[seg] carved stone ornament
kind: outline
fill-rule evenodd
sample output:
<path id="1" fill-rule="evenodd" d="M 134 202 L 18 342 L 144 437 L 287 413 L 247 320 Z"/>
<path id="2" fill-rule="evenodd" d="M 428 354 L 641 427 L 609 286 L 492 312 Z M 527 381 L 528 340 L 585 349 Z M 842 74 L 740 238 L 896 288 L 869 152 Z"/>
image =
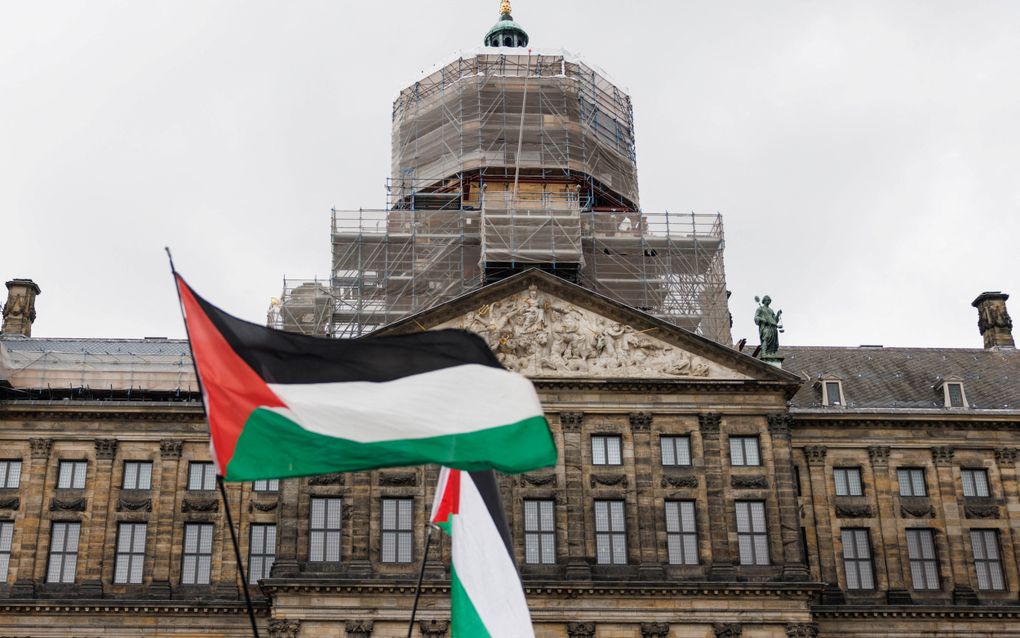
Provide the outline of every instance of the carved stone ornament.
<path id="1" fill-rule="evenodd" d="M 630 426 L 633 431 L 649 431 L 653 420 L 653 415 L 648 413 L 637 412 L 629 414 L 629 420 Z"/>
<path id="2" fill-rule="evenodd" d="M 592 474 L 590 477 L 590 485 L 593 489 L 596 485 L 627 487 L 628 483 L 627 476 L 623 474 L 616 475 L 598 474 Z"/>
<path id="3" fill-rule="evenodd" d="M 640 624 L 640 632 L 642 638 L 667 638 L 670 630 L 670 626 L 668 623 L 654 622 L 644 622 Z"/>
<path id="4" fill-rule="evenodd" d="M 583 420 L 584 412 L 561 412 L 559 416 L 562 429 L 565 431 L 579 431 Z"/>
<path id="5" fill-rule="evenodd" d="M 551 474 L 539 475 L 525 473 L 518 476 L 518 480 L 520 487 L 535 486 L 555 486 L 557 483 L 556 475 L 552 473 Z"/>
<path id="6" fill-rule="evenodd" d="M 419 621 L 419 629 L 420 633 L 423 638 L 444 638 L 448 632 L 450 621 L 442 620 L 434 620 L 423 620 Z"/>
<path id="7" fill-rule="evenodd" d="M 742 634 L 742 625 L 738 623 L 726 623 L 724 624 L 717 624 L 713 626 L 713 631 L 716 638 L 739 638 Z"/>
<path id="8" fill-rule="evenodd" d="M 699 428 L 704 435 L 718 435 L 720 430 L 721 418 L 720 414 L 700 414 L 698 416 Z"/>
<path id="9" fill-rule="evenodd" d="M 836 516 L 840 518 L 870 518 L 875 516 L 869 504 L 858 504 L 848 503 L 842 504 L 837 502 L 835 505 Z"/>
<path id="10" fill-rule="evenodd" d="M 998 519 L 1000 516 L 1000 510 L 998 505 L 993 503 L 973 503 L 965 501 L 964 506 L 965 518 L 988 519 Z"/>
<path id="11" fill-rule="evenodd" d="M 345 625 L 346 637 L 349 638 L 370 638 L 371 635 L 374 629 L 374 622 L 371 620 L 348 620 Z"/>
<path id="12" fill-rule="evenodd" d="M 262 512 L 269 512 L 277 509 L 278 505 L 278 501 L 264 502 L 253 500 L 249 501 L 249 512 L 259 511 Z"/>
<path id="13" fill-rule="evenodd" d="M 923 498 L 911 499 L 903 498 L 900 502 L 901 515 L 904 517 L 923 518 L 934 517 L 934 509 L 927 497 Z"/>
<path id="14" fill-rule="evenodd" d="M 791 623 L 786 625 L 786 634 L 788 638 L 817 638 L 819 631 L 818 625 L 815 623 Z"/>
<path id="15" fill-rule="evenodd" d="M 297 638 L 300 628 L 300 621 L 294 620 L 288 620 L 274 619 L 268 621 L 269 638 Z"/>
<path id="16" fill-rule="evenodd" d="M 111 460 L 115 457 L 118 443 L 116 439 L 96 439 L 94 443 L 95 445 L 96 458 L 102 460 Z"/>
<path id="17" fill-rule="evenodd" d="M 16 496 L 15 497 L 5 498 L 0 498 L 0 510 L 15 510 L 19 509 L 20 505 L 20 498 Z"/>
<path id="18" fill-rule="evenodd" d="M 995 451 L 995 455 L 996 463 L 1001 466 L 1006 465 L 1012 465 L 1016 462 L 1018 454 L 1018 448 L 997 448 Z"/>
<path id="19" fill-rule="evenodd" d="M 809 465 L 820 465 L 824 464 L 827 453 L 827 448 L 823 446 L 808 446 L 803 449 Z"/>
<path id="20" fill-rule="evenodd" d="M 785 435 L 789 434 L 792 422 L 792 418 L 787 414 L 772 414 L 767 416 L 768 426 L 769 431 L 774 435 Z"/>
<path id="21" fill-rule="evenodd" d="M 876 467 L 882 466 L 883 467 L 888 465 L 888 460 L 890 452 L 890 447 L 886 446 L 869 446 L 867 449 L 871 464 Z"/>
<path id="22" fill-rule="evenodd" d="M 79 498 L 65 499 L 55 498 L 51 499 L 49 509 L 51 511 L 69 511 L 84 512 L 87 508 L 87 500 L 84 496 Z"/>
<path id="23" fill-rule="evenodd" d="M 670 378 L 745 377 L 652 336 L 648 331 L 643 331 L 571 304 L 531 286 L 528 290 L 483 306 L 464 316 L 442 324 L 437 328 L 460 328 L 473 331 L 482 336 L 506 368 L 537 378 L 607 377 L 616 378 Z"/>
<path id="24" fill-rule="evenodd" d="M 666 488 L 670 487 L 677 488 L 698 488 L 698 479 L 696 475 L 673 476 L 669 475 L 663 475 L 661 482 L 661 487 Z"/>
<path id="25" fill-rule="evenodd" d="M 161 458 L 166 459 L 180 459 L 183 445 L 183 441 L 174 439 L 165 439 L 160 441 L 160 450 Z"/>
<path id="26" fill-rule="evenodd" d="M 181 511 L 185 513 L 193 512 L 198 513 L 209 513 L 218 511 L 219 501 L 215 498 L 208 498 L 204 499 L 198 498 L 184 498 L 182 504 Z"/>
<path id="27" fill-rule="evenodd" d="M 595 623 L 591 622 L 569 622 L 567 625 L 568 638 L 593 638 L 595 635 Z"/>
<path id="28" fill-rule="evenodd" d="M 31 454 L 32 458 L 41 459 L 47 459 L 52 448 L 53 440 L 48 438 L 30 438 L 29 441 L 31 449 Z"/>
<path id="29" fill-rule="evenodd" d="M 116 511 L 139 511 L 152 512 L 152 498 L 142 498 L 136 499 L 121 497 L 117 500 Z"/>
<path id="30" fill-rule="evenodd" d="M 751 476 L 731 475 L 731 487 L 737 489 L 767 489 L 769 485 L 767 478 L 763 475 Z"/>
<path id="31" fill-rule="evenodd" d="M 378 480 L 380 486 L 404 486 L 408 487 L 417 485 L 417 472 L 390 472 L 380 474 Z"/>
<path id="32" fill-rule="evenodd" d="M 936 465 L 948 465 L 952 463 L 954 455 L 954 448 L 947 446 L 939 446 L 930 448 L 933 458 Z"/>
<path id="33" fill-rule="evenodd" d="M 327 473 L 329 474 L 324 474 L 313 476 L 308 479 L 308 485 L 313 486 L 344 485 L 344 474 L 340 473 Z"/>

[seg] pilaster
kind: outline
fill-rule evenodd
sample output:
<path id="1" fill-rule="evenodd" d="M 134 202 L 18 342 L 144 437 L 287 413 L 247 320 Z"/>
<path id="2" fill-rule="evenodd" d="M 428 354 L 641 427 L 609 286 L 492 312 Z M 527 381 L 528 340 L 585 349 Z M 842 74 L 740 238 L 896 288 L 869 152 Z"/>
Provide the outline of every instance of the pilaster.
<path id="1" fill-rule="evenodd" d="M 659 557 L 659 549 L 656 542 L 658 522 L 661 515 L 655 510 L 656 499 L 654 495 L 652 469 L 654 455 L 651 438 L 652 414 L 636 412 L 628 415 L 633 444 L 637 509 L 639 514 L 637 518 L 640 562 L 639 572 L 643 578 L 654 580 L 662 579 L 665 573 Z"/>
<path id="2" fill-rule="evenodd" d="M 22 480 L 27 482 L 28 489 L 24 491 L 24 517 L 21 522 L 21 544 L 19 550 L 16 579 L 11 591 L 11 597 L 32 597 L 34 593 L 34 576 L 38 560 L 46 561 L 46 557 L 40 551 L 42 531 L 44 494 L 46 488 L 50 453 L 52 449 L 53 440 L 48 438 L 33 438 L 29 439 L 31 449 L 30 462 L 28 472 L 23 472 Z"/>
<path id="3" fill-rule="evenodd" d="M 954 448 L 946 446 L 930 448 L 935 466 L 936 479 L 943 517 L 945 522 L 945 536 L 949 549 L 949 557 L 945 562 L 949 567 L 949 577 L 942 588 L 952 592 L 958 584 L 969 586 L 967 555 L 962 536 L 962 518 L 961 505 L 956 488 L 956 483 L 953 473 Z"/>
<path id="4" fill-rule="evenodd" d="M 711 544 L 711 561 L 709 577 L 715 580 L 733 580 L 736 575 L 729 543 L 729 522 L 726 510 L 726 497 L 727 491 L 722 478 L 722 455 L 720 437 L 721 416 L 717 414 L 700 414 L 698 418 L 704 449 L 704 473 L 708 503 L 709 519 L 712 523 Z"/>
<path id="5" fill-rule="evenodd" d="M 876 495 L 878 503 L 881 547 L 875 546 L 873 550 L 875 554 L 884 556 L 886 565 L 887 595 L 891 602 L 909 600 L 909 594 L 903 576 L 903 566 L 899 540 L 899 521 L 896 510 L 899 490 L 894 471 L 889 465 L 890 448 L 886 446 L 871 446 L 867 449 L 872 467 Z"/>
<path id="6" fill-rule="evenodd" d="M 84 559 L 82 581 L 83 594 L 89 597 L 101 598 L 103 589 L 102 580 L 102 567 L 107 557 L 113 560 L 112 547 L 108 553 L 106 545 L 107 527 L 112 486 L 113 463 L 116 456 L 117 439 L 98 439 L 94 441 L 95 449 L 95 470 L 93 478 L 90 520 L 87 525 L 83 525 L 83 540 L 87 541 L 79 553 Z"/>
<path id="7" fill-rule="evenodd" d="M 174 549 L 174 524 L 178 493 L 178 474 L 183 442 L 176 439 L 165 439 L 160 441 L 159 477 L 152 477 L 159 482 L 155 486 L 158 491 L 155 500 L 154 524 L 151 531 L 151 540 L 147 544 L 153 548 L 153 570 L 150 593 L 155 598 L 169 598 L 171 594 L 170 576 L 171 570 L 171 559 Z"/>
<path id="8" fill-rule="evenodd" d="M 771 437 L 775 478 L 775 489 L 778 497 L 782 547 L 783 545 L 783 579 L 789 581 L 806 581 L 810 579 L 807 565 L 803 561 L 803 551 L 800 530 L 799 510 L 794 479 L 790 431 L 791 419 L 788 414 L 768 415 L 768 427 Z"/>
<path id="9" fill-rule="evenodd" d="M 1018 484 L 1017 461 L 1020 456 L 1020 449 L 1011 447 L 1003 447 L 995 449 L 995 458 L 999 471 L 1005 504 L 1006 517 L 1014 538 L 1020 538 L 1020 484 Z M 1020 542 L 1013 542 L 1016 563 L 1020 567 Z"/>
<path id="10" fill-rule="evenodd" d="M 821 580 L 838 588 L 838 576 L 834 543 L 834 532 L 832 524 L 830 496 L 828 492 L 826 455 L 827 457 L 827 448 L 823 446 L 807 446 L 804 451 L 807 462 L 810 486 L 810 502 L 813 509 L 818 553 L 819 569 Z"/>
<path id="11" fill-rule="evenodd" d="M 567 579 L 591 579 L 591 565 L 585 549 L 586 530 L 585 521 L 585 489 L 583 483 L 582 425 L 584 416 L 582 412 L 564 412 L 559 415 L 564 442 L 563 459 L 565 474 L 565 493 L 567 512 L 567 553 L 568 559 L 566 573 Z"/>

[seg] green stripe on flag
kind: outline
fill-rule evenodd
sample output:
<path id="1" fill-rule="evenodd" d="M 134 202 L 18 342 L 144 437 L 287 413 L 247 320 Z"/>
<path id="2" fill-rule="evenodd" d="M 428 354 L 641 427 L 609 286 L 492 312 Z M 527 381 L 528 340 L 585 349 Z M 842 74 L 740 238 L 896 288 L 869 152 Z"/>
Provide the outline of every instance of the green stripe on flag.
<path id="1" fill-rule="evenodd" d="M 451 638 L 490 638 L 490 634 L 478 614 L 468 594 L 462 585 L 451 563 Z"/>
<path id="2" fill-rule="evenodd" d="M 556 449 L 544 416 L 536 416 L 515 423 L 466 433 L 414 439 L 402 439 L 364 443 L 324 435 L 306 430 L 280 413 L 270 409 L 258 408 L 248 417 L 226 470 L 226 481 L 245 481 L 355 471 L 374 468 L 416 465 L 432 463 L 469 471 L 494 469 L 507 473 L 518 473 L 552 465 L 556 463 Z M 493 458 L 495 449 L 498 462 L 480 463 L 470 459 Z"/>

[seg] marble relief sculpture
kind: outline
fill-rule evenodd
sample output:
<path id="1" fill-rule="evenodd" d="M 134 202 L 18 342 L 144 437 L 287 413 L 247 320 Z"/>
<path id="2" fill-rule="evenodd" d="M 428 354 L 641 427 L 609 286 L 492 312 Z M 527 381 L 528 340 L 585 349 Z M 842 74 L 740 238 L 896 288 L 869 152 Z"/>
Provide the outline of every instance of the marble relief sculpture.
<path id="1" fill-rule="evenodd" d="M 545 377 L 590 375 L 616 377 L 668 376 L 673 377 L 707 377 L 711 367 L 705 360 L 653 338 L 629 325 L 616 322 L 538 291 L 534 285 L 526 292 L 486 305 L 442 327 L 458 327 L 474 331 L 484 338 L 505 366 L 530 376 Z"/>

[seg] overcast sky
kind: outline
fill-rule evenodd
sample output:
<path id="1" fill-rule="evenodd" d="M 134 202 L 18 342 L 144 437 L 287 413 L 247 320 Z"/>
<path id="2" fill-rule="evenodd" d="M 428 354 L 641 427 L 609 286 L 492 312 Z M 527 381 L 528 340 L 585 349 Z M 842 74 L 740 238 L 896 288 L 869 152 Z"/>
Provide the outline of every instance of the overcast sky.
<path id="1" fill-rule="evenodd" d="M 784 311 L 786 344 L 981 347 L 971 300 L 985 289 L 1013 292 L 1013 317 L 1020 318 L 1020 1 L 919 1 L 655 2 L 513 0 L 514 16 L 529 31 L 534 47 L 568 49 L 602 68 L 631 92 L 635 113 L 642 208 L 724 214 L 727 270 L 735 337 L 757 342 L 753 296 L 768 293 Z M 412 2 L 0 1 L 0 280 L 30 276 L 42 287 L 34 335 L 131 337 L 184 335 L 162 246 L 171 245 L 178 267 L 202 294 L 234 314 L 262 323 L 271 297 L 279 295 L 282 277 L 328 276 L 330 208 L 383 207 L 389 163 L 391 101 L 401 87 L 457 51 L 475 47 L 498 16 L 498 0 Z"/>

